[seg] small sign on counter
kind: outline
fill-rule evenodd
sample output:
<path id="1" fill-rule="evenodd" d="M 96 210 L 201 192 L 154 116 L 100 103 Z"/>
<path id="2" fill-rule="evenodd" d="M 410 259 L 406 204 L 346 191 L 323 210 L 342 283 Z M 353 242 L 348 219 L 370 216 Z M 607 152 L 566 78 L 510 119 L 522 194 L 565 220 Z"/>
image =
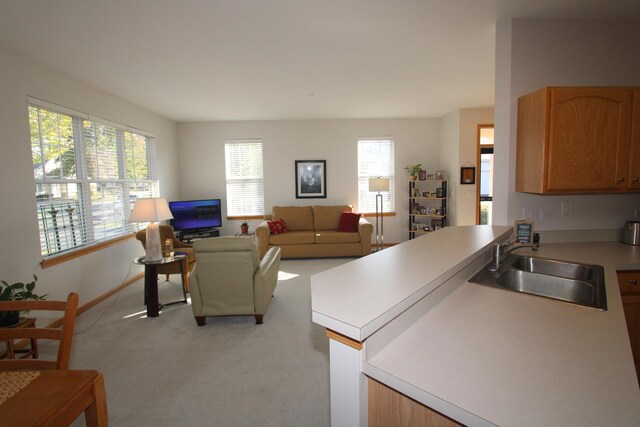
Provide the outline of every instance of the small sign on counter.
<path id="1" fill-rule="evenodd" d="M 514 228 L 517 242 L 520 243 L 530 244 L 533 243 L 533 233 L 534 235 L 533 226 L 534 222 L 526 220 L 516 220 L 514 224 Z"/>

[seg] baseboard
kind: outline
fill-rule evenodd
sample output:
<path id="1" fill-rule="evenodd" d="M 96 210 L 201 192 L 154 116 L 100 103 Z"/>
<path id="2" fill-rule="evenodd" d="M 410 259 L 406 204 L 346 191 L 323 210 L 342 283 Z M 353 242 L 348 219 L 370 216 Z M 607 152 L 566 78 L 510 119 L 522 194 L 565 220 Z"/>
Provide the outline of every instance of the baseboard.
<path id="1" fill-rule="evenodd" d="M 138 273 L 127 280 L 123 282 L 119 285 L 102 294 L 79 307 L 77 311 L 77 316 L 79 316 L 103 301 L 137 281 L 144 278 L 144 273 Z M 62 325 L 63 317 L 57 319 L 46 326 L 46 328 L 56 328 Z"/>
<path id="2" fill-rule="evenodd" d="M 77 316 L 79 316 L 103 301 L 137 281 L 144 278 L 144 273 L 139 273 L 117 286 L 80 306 L 77 311 Z M 63 316 L 43 327 L 45 328 L 57 328 L 61 326 L 63 322 Z M 23 348 L 30 344 L 27 339 L 21 339 L 15 343 L 14 347 L 17 349 Z"/>

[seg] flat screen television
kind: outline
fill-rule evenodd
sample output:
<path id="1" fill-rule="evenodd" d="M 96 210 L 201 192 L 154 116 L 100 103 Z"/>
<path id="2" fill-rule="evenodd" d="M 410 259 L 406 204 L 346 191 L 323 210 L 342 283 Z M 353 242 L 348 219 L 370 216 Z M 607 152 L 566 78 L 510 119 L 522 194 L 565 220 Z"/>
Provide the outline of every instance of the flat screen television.
<path id="1" fill-rule="evenodd" d="M 173 201 L 169 201 L 169 208 L 173 216 L 170 222 L 175 231 L 184 231 L 218 227 L 222 227 L 221 206 L 221 199 L 207 199 L 205 200 Z"/>

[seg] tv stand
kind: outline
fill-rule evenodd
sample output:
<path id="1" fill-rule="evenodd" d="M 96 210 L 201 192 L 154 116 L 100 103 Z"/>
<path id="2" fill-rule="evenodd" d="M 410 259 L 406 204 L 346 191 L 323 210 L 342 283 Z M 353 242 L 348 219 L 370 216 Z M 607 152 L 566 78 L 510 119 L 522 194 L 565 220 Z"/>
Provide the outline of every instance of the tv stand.
<path id="1" fill-rule="evenodd" d="M 197 240 L 213 237 L 219 237 L 219 230 L 216 228 L 201 228 L 203 229 L 198 229 L 181 231 L 177 232 L 177 238 L 183 243 L 192 243 Z"/>

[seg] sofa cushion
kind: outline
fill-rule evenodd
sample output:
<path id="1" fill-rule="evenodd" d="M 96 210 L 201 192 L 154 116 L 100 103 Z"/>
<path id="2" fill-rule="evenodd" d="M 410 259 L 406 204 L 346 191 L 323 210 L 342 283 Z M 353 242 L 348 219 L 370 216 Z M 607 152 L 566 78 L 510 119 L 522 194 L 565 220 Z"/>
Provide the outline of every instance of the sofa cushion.
<path id="1" fill-rule="evenodd" d="M 341 215 L 339 224 L 337 228 L 337 232 L 358 232 L 358 227 L 361 214 L 357 213 L 349 212 L 342 212 Z"/>
<path id="2" fill-rule="evenodd" d="M 315 243 L 314 233 L 311 229 L 306 231 L 288 231 L 284 233 L 274 235 L 272 234 L 269 239 L 269 244 L 272 245 L 304 244 L 311 244 Z"/>
<path id="3" fill-rule="evenodd" d="M 315 230 L 337 230 L 342 212 L 346 211 L 351 213 L 352 209 L 350 205 L 338 205 L 336 206 L 313 206 L 313 212 L 314 226 Z"/>
<path id="4" fill-rule="evenodd" d="M 271 234 L 279 234 L 287 231 L 286 225 L 284 221 L 285 220 L 279 219 L 276 220 L 267 222 Z"/>
<path id="5" fill-rule="evenodd" d="M 315 242 L 318 244 L 324 244 L 347 243 L 355 243 L 360 242 L 360 237 L 359 233 L 352 233 L 340 232 L 333 230 L 324 230 L 315 233 Z"/>
<path id="6" fill-rule="evenodd" d="M 280 218 L 284 220 L 288 231 L 313 230 L 313 212 L 311 206 L 305 206 L 301 207 L 295 206 L 274 206 L 272 210 L 272 218 Z"/>

